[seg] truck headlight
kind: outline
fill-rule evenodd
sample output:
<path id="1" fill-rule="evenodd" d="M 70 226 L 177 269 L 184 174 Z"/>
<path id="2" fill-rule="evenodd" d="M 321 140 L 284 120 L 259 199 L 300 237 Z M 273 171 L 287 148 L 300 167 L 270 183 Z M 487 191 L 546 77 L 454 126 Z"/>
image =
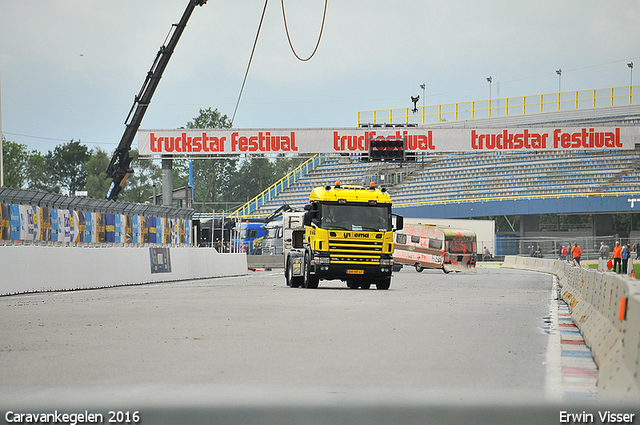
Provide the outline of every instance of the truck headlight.
<path id="1" fill-rule="evenodd" d="M 380 265 L 383 266 L 391 266 L 392 264 L 392 259 L 381 259 L 380 261 Z"/>

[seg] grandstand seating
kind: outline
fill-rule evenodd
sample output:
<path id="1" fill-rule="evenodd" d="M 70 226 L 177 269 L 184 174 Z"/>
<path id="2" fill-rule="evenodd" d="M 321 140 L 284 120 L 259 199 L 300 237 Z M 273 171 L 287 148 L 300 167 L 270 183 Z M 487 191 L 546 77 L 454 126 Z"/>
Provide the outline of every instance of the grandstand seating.
<path id="1" fill-rule="evenodd" d="M 414 165 L 415 170 L 395 185 L 381 184 L 391 191 L 395 204 L 408 204 L 446 200 L 565 194 L 605 193 L 609 192 L 640 191 L 640 173 L 638 169 L 639 157 L 635 151 L 559 152 L 541 152 L 456 153 L 428 156 L 424 161 Z M 385 175 L 387 182 L 399 173 L 406 173 L 406 169 L 383 166 L 380 170 L 380 164 L 364 162 L 345 163 L 344 157 L 330 155 L 322 165 L 302 178 L 256 211 L 255 215 L 266 215 L 283 204 L 300 208 L 307 202 L 310 191 L 316 186 L 330 184 L 338 180 L 343 184 L 365 184 L 375 176 Z"/>

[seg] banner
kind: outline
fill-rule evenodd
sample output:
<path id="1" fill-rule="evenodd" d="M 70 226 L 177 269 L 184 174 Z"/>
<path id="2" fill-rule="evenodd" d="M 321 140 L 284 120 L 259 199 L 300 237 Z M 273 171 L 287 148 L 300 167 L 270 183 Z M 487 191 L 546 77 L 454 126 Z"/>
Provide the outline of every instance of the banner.
<path id="1" fill-rule="evenodd" d="M 49 207 L 41 207 L 40 225 L 41 239 L 39 240 L 46 241 L 51 241 L 51 211 Z"/>
<path id="2" fill-rule="evenodd" d="M 114 243 L 115 241 L 115 215 L 111 213 L 106 213 L 108 214 L 104 214 L 106 238 L 106 242 L 110 243 Z"/>
<path id="3" fill-rule="evenodd" d="M 148 242 L 151 243 L 156 243 L 157 239 L 156 238 L 156 217 L 148 217 L 148 230 L 149 238 Z"/>
<path id="4" fill-rule="evenodd" d="M 140 216 L 133 216 L 132 221 L 132 242 L 135 243 L 142 243 L 141 230 L 141 225 L 142 221 Z"/>
<path id="5" fill-rule="evenodd" d="M 389 127 L 314 129 L 238 129 L 188 130 L 184 129 L 168 130 L 138 130 L 138 147 L 140 155 L 210 155 L 302 153 L 368 153 L 369 140 L 387 138 L 405 138 L 405 152 L 464 152 L 572 150 L 633 150 L 636 143 L 640 143 L 640 129 L 636 127 L 588 127 L 554 127 L 463 129 L 395 128 Z"/>
<path id="6" fill-rule="evenodd" d="M 0 240 L 10 240 L 10 205 L 6 204 L 0 204 Z"/>

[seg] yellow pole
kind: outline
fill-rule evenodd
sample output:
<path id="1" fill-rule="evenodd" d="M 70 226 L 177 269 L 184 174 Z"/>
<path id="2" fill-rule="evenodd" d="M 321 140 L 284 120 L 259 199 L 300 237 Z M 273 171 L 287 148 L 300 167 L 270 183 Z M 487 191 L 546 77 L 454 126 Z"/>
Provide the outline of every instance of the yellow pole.
<path id="1" fill-rule="evenodd" d="M 614 104 L 614 88 L 611 88 L 611 106 L 615 105 Z"/>
<path id="2" fill-rule="evenodd" d="M 540 112 L 543 112 L 543 96 L 545 95 L 540 95 Z"/>

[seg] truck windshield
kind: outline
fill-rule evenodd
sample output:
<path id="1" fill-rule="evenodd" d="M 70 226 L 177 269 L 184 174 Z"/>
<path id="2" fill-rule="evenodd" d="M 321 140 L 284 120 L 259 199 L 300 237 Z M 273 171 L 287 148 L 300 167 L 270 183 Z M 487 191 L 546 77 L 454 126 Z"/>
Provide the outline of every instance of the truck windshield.
<path id="1" fill-rule="evenodd" d="M 359 205 L 321 204 L 320 212 L 321 216 L 320 227 L 326 229 L 357 231 L 386 231 L 391 230 L 391 213 L 390 206 L 386 205 Z"/>
<path id="2" fill-rule="evenodd" d="M 272 228 L 268 228 L 266 233 L 265 238 L 277 238 L 278 236 L 278 232 L 279 228 L 278 227 L 274 227 Z"/>

